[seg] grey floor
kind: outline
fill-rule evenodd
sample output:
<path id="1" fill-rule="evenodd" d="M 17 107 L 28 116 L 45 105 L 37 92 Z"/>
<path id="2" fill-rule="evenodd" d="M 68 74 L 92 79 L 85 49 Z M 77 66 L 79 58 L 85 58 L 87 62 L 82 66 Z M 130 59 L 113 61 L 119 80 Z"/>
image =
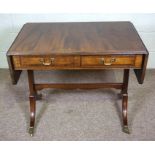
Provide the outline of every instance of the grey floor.
<path id="1" fill-rule="evenodd" d="M 155 70 L 147 70 L 145 81 L 143 85 L 138 84 L 133 71 L 130 72 L 129 95 L 129 104 L 128 108 L 130 135 L 123 133 L 121 126 L 121 101 L 118 97 L 119 90 L 109 89 L 83 90 L 69 90 L 47 89 L 42 90 L 43 97 L 43 101 L 37 101 L 36 128 L 34 137 L 30 137 L 28 133 L 29 119 L 29 110 L 27 74 L 23 72 L 18 84 L 12 86 L 8 70 L 2 69 L 0 71 L 0 140 L 83 140 L 155 140 Z M 42 72 L 35 72 L 36 82 L 85 82 L 122 81 L 122 71 L 110 71 L 53 71 L 41 73 Z"/>

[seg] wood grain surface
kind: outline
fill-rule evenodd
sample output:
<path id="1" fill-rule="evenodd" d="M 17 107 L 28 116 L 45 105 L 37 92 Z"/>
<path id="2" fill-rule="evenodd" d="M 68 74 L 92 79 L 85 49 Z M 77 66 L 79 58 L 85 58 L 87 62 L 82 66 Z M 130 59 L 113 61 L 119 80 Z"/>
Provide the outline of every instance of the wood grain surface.
<path id="1" fill-rule="evenodd" d="M 52 55 L 50 54 L 59 55 L 85 55 L 120 54 L 147 54 L 147 51 L 141 40 L 132 23 L 128 22 L 83 22 L 79 23 L 28 23 L 24 25 L 16 39 L 8 51 L 8 55 Z"/>

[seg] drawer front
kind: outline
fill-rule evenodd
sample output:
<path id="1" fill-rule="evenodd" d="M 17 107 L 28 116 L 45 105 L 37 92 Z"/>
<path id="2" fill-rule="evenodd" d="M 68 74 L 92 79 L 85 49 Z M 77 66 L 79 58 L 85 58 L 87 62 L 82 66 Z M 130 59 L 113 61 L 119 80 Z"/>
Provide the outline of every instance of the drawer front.
<path id="1" fill-rule="evenodd" d="M 113 55 L 109 56 L 105 55 L 107 56 L 13 56 L 14 69 L 19 70 L 24 69 L 41 70 L 60 69 L 90 69 L 95 68 L 93 69 L 112 68 L 141 68 L 142 63 L 142 59 L 143 55 L 124 55 L 126 56 L 118 55 Z"/>
<path id="2" fill-rule="evenodd" d="M 72 65 L 74 64 L 74 60 L 73 57 L 69 56 L 71 57 L 21 57 L 21 65 L 24 66 L 30 66 L 28 65 L 33 66 L 65 66 Z"/>
<path id="3" fill-rule="evenodd" d="M 141 67 L 142 61 L 142 55 L 137 55 L 121 56 L 115 55 L 109 56 L 105 55 L 107 56 L 83 56 L 81 59 L 81 66 L 84 67 L 107 67 L 105 68 L 112 67 L 116 68 L 133 67 L 137 67 L 137 68 Z"/>
<path id="4" fill-rule="evenodd" d="M 30 56 L 32 57 L 28 56 L 14 56 L 13 59 L 14 65 L 16 69 L 20 68 L 31 69 L 44 69 L 57 68 L 61 68 L 74 67 L 75 66 L 77 62 L 77 58 L 73 56 Z"/>

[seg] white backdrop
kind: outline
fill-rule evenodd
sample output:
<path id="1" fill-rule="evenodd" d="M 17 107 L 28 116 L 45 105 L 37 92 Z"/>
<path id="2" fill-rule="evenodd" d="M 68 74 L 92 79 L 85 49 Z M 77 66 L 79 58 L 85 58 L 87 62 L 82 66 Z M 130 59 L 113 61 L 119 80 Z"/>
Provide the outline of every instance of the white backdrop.
<path id="1" fill-rule="evenodd" d="M 130 13 L 124 14 L 105 14 L 97 13 L 99 14 L 93 13 L 72 13 L 56 14 L 52 13 L 54 14 L 0 14 L 0 68 L 6 68 L 8 67 L 6 59 L 6 52 L 16 36 L 24 23 L 29 22 L 66 22 L 87 21 L 131 21 L 135 26 L 138 31 L 148 50 L 150 54 L 149 58 L 148 67 L 149 68 L 155 68 L 155 18 L 155 14 L 128 14 Z"/>

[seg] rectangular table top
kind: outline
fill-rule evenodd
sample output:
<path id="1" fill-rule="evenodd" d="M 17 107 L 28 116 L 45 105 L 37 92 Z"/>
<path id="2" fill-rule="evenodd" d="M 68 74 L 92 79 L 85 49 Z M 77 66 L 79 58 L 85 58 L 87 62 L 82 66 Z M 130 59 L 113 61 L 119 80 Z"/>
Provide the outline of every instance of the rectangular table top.
<path id="1" fill-rule="evenodd" d="M 28 23 L 24 25 L 17 37 L 8 51 L 8 55 L 48 55 L 53 54 L 58 55 L 85 55 L 120 54 L 147 54 L 147 51 L 132 23 L 128 22 L 73 22 L 71 23 Z"/>

